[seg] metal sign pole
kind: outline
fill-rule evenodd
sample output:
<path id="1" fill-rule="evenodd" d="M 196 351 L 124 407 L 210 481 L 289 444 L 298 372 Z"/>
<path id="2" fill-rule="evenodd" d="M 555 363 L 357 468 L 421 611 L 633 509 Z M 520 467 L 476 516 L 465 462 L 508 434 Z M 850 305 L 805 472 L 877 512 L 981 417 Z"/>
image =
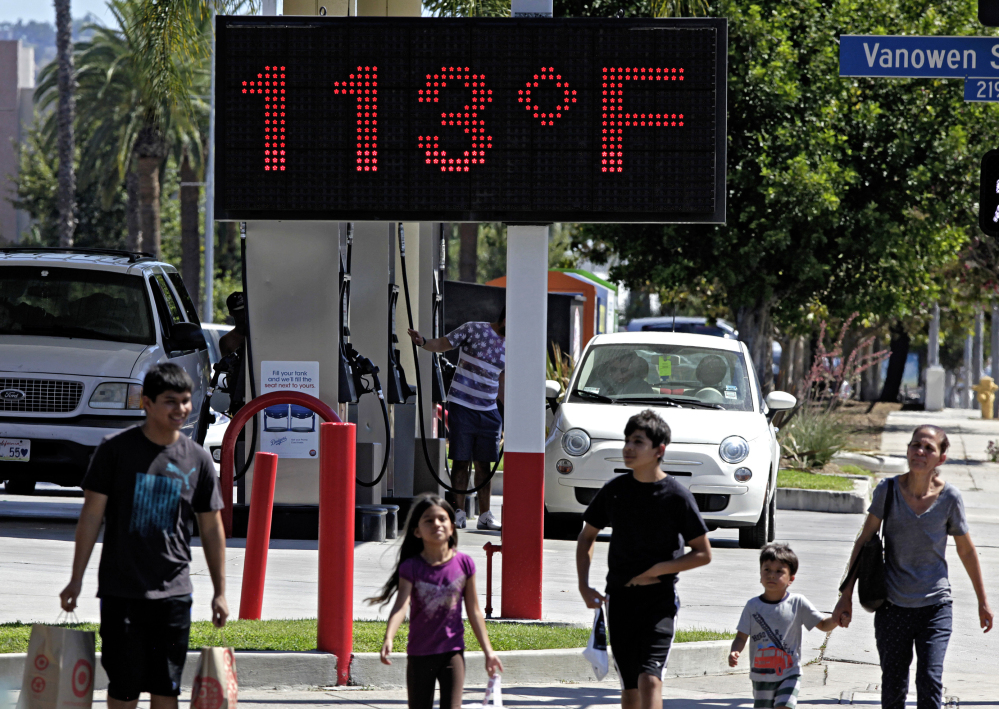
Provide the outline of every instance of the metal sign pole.
<path id="1" fill-rule="evenodd" d="M 208 160 L 205 177 L 206 189 L 206 200 L 204 234 L 204 291 L 202 320 L 206 323 L 212 323 L 214 314 L 214 205 L 215 115 L 216 56 L 215 47 L 215 12 L 212 8 L 212 42 L 210 104 L 208 146 Z"/>

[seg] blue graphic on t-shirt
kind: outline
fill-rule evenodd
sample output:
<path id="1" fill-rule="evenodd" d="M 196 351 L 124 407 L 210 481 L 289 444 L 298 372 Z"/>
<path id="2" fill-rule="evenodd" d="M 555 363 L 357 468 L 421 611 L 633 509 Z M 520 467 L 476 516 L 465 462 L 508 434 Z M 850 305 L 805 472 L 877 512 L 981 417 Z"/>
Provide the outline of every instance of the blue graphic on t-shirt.
<path id="1" fill-rule="evenodd" d="M 142 536 L 147 536 L 153 533 L 173 533 L 176 523 L 176 517 L 181 497 L 181 480 L 160 475 L 151 475 L 140 473 L 136 476 L 130 532 L 136 532 Z"/>
<path id="2" fill-rule="evenodd" d="M 177 466 L 171 462 L 166 463 L 166 472 L 175 474 L 179 476 L 183 479 L 184 487 L 185 491 L 191 488 L 190 480 L 191 476 L 197 471 L 197 467 L 192 467 L 190 471 L 186 474 Z"/>

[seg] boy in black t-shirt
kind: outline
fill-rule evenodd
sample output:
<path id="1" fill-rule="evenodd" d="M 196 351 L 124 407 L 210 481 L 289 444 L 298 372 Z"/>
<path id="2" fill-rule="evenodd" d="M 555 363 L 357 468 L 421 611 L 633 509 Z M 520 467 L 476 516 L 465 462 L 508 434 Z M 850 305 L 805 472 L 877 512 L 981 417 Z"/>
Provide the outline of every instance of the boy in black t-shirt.
<path id="1" fill-rule="evenodd" d="M 71 581 L 60 595 L 63 609 L 69 613 L 76 607 L 85 570 L 104 520 L 105 531 L 98 577 L 98 594 L 101 604 L 102 663 L 109 677 L 108 709 L 135 709 L 141 691 L 151 693 L 151 709 L 175 709 L 190 635 L 192 592 L 189 570 L 191 558 L 190 541 L 196 519 L 214 589 L 211 617 L 216 628 L 224 626 L 228 615 L 224 573 L 225 539 L 220 513 L 223 503 L 214 466 L 204 448 L 179 431 L 190 414 L 193 383 L 184 370 L 171 362 L 154 366 L 144 378 L 141 402 L 147 416 L 143 424 L 106 437 L 94 453 L 83 483 L 85 497 L 76 532 L 76 544 Z"/>
<path id="2" fill-rule="evenodd" d="M 621 702 L 624 709 L 662 709 L 662 681 L 674 633 L 678 605 L 675 584 L 678 573 L 710 563 L 711 549 L 706 535 L 708 531 L 691 493 L 660 469 L 660 462 L 670 439 L 670 428 L 657 414 L 648 409 L 630 418 L 625 429 L 624 462 L 633 471 L 609 481 L 598 493 L 584 514 L 584 526 L 577 540 L 576 561 L 580 592 L 588 608 L 599 608 L 606 599 L 610 642 L 623 690 Z M 595 541 L 600 528 L 613 527 L 609 549 L 606 597 L 590 586 L 588 577 Z M 685 543 L 692 551 L 683 554 Z"/>

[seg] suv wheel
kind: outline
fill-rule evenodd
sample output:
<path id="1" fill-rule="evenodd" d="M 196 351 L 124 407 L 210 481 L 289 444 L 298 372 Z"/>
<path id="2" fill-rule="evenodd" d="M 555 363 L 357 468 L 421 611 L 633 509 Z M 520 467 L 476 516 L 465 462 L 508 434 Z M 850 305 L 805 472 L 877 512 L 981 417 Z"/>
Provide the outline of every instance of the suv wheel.
<path id="1" fill-rule="evenodd" d="M 583 524 L 581 515 L 569 513 L 550 513 L 545 507 L 544 514 L 544 539 L 573 540 L 577 539 Z"/>
<path id="2" fill-rule="evenodd" d="M 34 480 L 25 480 L 8 480 L 5 484 L 5 490 L 8 494 L 21 495 L 29 495 L 33 494 L 36 484 Z"/>
<path id="3" fill-rule="evenodd" d="M 760 549 L 769 541 L 773 539 L 771 531 L 773 516 L 773 509 L 775 505 L 775 495 L 770 499 L 769 494 L 770 490 L 768 486 L 768 501 L 764 503 L 759 520 L 753 527 L 739 527 L 739 547 L 749 549 Z"/>

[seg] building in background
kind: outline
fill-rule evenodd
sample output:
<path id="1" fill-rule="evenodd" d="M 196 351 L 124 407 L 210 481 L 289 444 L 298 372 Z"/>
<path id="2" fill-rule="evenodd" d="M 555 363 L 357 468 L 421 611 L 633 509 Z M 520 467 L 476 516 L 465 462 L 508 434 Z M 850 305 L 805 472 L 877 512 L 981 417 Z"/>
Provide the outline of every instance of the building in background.
<path id="1" fill-rule="evenodd" d="M 33 98 L 35 81 L 34 48 L 24 46 L 20 40 L 0 40 L 0 243 L 16 243 L 29 226 L 29 217 L 25 212 L 15 209 L 11 201 L 16 195 L 14 182 L 19 172 L 18 147 L 26 136 L 34 116 Z"/>

